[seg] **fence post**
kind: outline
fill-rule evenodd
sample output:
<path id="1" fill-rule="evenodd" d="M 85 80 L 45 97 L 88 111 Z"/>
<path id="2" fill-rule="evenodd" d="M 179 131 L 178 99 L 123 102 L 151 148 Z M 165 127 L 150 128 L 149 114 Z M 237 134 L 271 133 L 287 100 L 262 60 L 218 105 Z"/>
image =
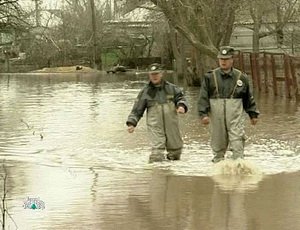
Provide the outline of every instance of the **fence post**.
<path id="1" fill-rule="evenodd" d="M 263 60 L 264 72 L 264 80 L 265 92 L 268 93 L 268 57 L 265 51 L 264 54 Z"/>
<path id="2" fill-rule="evenodd" d="M 256 68 L 255 55 L 254 53 L 250 53 L 250 62 L 251 72 L 253 84 L 253 88 L 257 88 L 257 73 Z"/>
<path id="3" fill-rule="evenodd" d="M 245 72 L 244 60 L 244 56 L 242 51 L 239 51 L 239 62 L 240 70 L 243 72 Z"/>
<path id="4" fill-rule="evenodd" d="M 279 95 L 278 94 L 277 88 L 276 73 L 276 65 L 275 61 L 274 54 L 271 54 L 271 65 L 272 73 L 273 87 L 273 91 L 275 96 Z"/>
<path id="5" fill-rule="evenodd" d="M 284 54 L 284 66 L 285 80 L 286 96 L 287 98 L 291 98 L 290 85 L 291 85 L 290 72 L 290 65 L 289 56 L 286 54 Z"/>
<path id="6" fill-rule="evenodd" d="M 299 96 L 298 85 L 297 80 L 295 67 L 295 63 L 293 61 L 293 57 L 290 57 L 290 66 L 292 81 L 293 86 L 294 90 L 294 94 L 297 99 Z"/>
<path id="7" fill-rule="evenodd" d="M 261 89 L 261 82 L 260 67 L 260 60 L 259 62 L 260 57 L 260 53 L 255 53 L 254 58 L 255 56 L 254 63 L 255 61 L 256 73 L 256 77 L 257 85 L 260 93 Z"/>

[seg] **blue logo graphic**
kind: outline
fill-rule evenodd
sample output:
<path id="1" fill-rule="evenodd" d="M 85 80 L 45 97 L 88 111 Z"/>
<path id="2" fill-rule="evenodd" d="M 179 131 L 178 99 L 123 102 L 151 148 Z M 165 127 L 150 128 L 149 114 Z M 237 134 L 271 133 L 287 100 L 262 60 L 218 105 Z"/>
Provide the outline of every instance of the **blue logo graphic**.
<path id="1" fill-rule="evenodd" d="M 42 200 L 41 201 L 39 197 L 37 198 L 33 198 L 27 197 L 27 200 L 25 200 L 23 205 L 24 209 L 31 209 L 35 210 L 36 209 L 45 209 L 45 204 Z"/>

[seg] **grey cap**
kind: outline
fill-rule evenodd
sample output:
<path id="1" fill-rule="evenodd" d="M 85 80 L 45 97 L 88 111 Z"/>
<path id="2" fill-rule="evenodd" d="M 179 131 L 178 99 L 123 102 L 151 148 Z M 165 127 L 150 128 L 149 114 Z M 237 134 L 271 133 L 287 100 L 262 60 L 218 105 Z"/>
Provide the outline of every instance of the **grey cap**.
<path id="1" fill-rule="evenodd" d="M 161 72 L 162 68 L 162 66 L 158 63 L 154 63 L 148 66 L 150 67 L 147 69 L 149 69 L 149 73 L 157 73 Z"/>
<path id="2" fill-rule="evenodd" d="M 233 57 L 234 53 L 234 48 L 230 46 L 224 46 L 220 47 L 220 48 L 217 58 L 224 59 L 228 59 Z"/>

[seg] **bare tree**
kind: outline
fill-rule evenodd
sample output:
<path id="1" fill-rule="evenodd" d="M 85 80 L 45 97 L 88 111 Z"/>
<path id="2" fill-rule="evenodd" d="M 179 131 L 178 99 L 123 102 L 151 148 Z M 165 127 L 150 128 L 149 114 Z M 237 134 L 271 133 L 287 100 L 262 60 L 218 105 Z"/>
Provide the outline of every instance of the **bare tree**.
<path id="1" fill-rule="evenodd" d="M 24 19 L 24 12 L 21 8 L 18 2 L 18 0 L 10 0 L 8 1 L 0 1 L 0 31 L 6 31 L 9 29 L 23 29 L 27 24 L 27 23 Z"/>
<path id="2" fill-rule="evenodd" d="M 299 0 L 255 0 L 248 2 L 245 6 L 249 8 L 250 15 L 253 21 L 253 26 L 247 27 L 253 30 L 253 52 L 258 52 L 260 47 L 259 43 L 260 39 L 272 35 L 276 35 L 278 45 L 280 46 L 283 41 L 283 29 L 287 24 L 296 14 L 299 10 Z"/>
<path id="3" fill-rule="evenodd" d="M 65 24 L 68 25 L 65 29 L 66 38 L 74 45 L 79 45 L 83 48 L 85 47 L 86 54 L 87 54 L 90 60 L 92 68 L 96 66 L 101 67 L 101 49 L 100 45 L 102 40 L 103 28 L 103 24 L 102 24 L 105 13 L 105 5 L 100 2 L 94 2 L 94 0 L 68 0 L 64 13 Z M 64 29 L 60 26 L 59 31 Z"/>
<path id="4" fill-rule="evenodd" d="M 229 43 L 235 17 L 235 13 L 239 6 L 239 1 L 225 0 L 226 1 L 216 0 L 176 0 L 172 1 L 164 0 L 152 0 L 152 2 L 159 6 L 172 26 L 186 37 L 194 47 L 202 53 L 211 57 L 215 57 L 218 46 Z"/>
<path id="5" fill-rule="evenodd" d="M 40 11 L 51 13 L 47 22 L 43 21 L 38 28 L 34 28 L 36 23 L 34 21 L 31 32 L 28 37 L 30 37 L 30 43 L 25 46 L 27 47 L 26 52 L 28 57 L 27 61 L 38 65 L 37 68 L 55 66 L 61 65 L 88 64 L 92 67 L 101 66 L 101 48 L 100 46 L 102 38 L 102 26 L 104 11 L 104 5 L 98 1 L 93 4 L 95 2 L 91 0 L 65 0 L 62 7 L 54 9 L 44 9 L 40 7 Z M 56 22 L 50 25 L 50 21 Z M 28 12 L 31 16 L 33 12 Z M 45 15 L 43 12 L 43 16 L 45 20 Z M 38 2 L 41 0 L 33 0 Z"/>
<path id="6" fill-rule="evenodd" d="M 229 44 L 235 20 L 235 14 L 240 5 L 240 1 L 236 0 L 175 0 L 171 1 L 165 0 L 150 0 L 161 9 L 167 19 L 172 32 L 172 28 L 179 32 L 179 39 L 182 35 L 194 48 L 194 63 L 196 71 L 196 76 L 201 76 L 208 69 L 215 65 L 215 59 L 219 46 Z M 184 50 L 179 50 L 179 53 L 173 49 L 177 64 L 184 72 L 185 66 Z M 182 46 L 182 39 L 180 39 L 178 44 L 174 45 L 178 47 Z"/>

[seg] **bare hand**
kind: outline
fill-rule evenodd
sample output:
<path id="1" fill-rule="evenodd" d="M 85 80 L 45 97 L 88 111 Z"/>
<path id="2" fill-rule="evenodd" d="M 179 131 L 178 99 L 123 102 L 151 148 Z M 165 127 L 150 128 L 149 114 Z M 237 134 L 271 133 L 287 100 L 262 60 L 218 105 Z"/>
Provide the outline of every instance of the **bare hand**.
<path id="1" fill-rule="evenodd" d="M 256 125 L 257 121 L 258 123 L 258 118 L 253 118 L 250 120 L 252 125 Z"/>
<path id="2" fill-rule="evenodd" d="M 202 118 L 201 121 L 202 124 L 207 125 L 210 123 L 210 120 L 208 116 L 206 116 Z"/>
<path id="3" fill-rule="evenodd" d="M 129 133 L 133 133 L 135 129 L 135 127 L 133 126 L 128 126 L 127 130 Z"/>
<path id="4" fill-rule="evenodd" d="M 185 113 L 185 108 L 181 106 L 179 106 L 176 111 L 178 112 L 176 113 L 183 114 Z"/>

